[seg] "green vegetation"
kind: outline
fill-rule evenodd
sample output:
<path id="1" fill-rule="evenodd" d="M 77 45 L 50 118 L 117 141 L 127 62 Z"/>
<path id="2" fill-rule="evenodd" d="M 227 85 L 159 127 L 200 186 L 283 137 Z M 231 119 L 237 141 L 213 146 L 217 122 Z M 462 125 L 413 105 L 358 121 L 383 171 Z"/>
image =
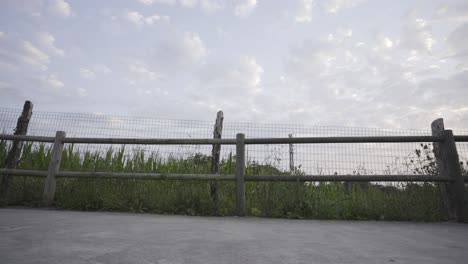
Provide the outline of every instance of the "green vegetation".
<path id="1" fill-rule="evenodd" d="M 403 183 L 396 185 L 355 184 L 349 185 L 341 183 L 257 182 L 248 182 L 246 186 L 247 206 L 247 213 L 254 216 L 296 218 L 329 219 L 405 220 L 416 221 L 434 221 L 445 220 L 440 211 L 440 189 L 438 185 L 430 183 L 419 184 Z M 58 179 L 55 206 L 67 209 L 145 212 L 175 214 L 204 215 L 215 215 L 215 209 L 210 194 L 210 183 L 205 181 L 144 180 L 125 179 Z M 61 170 L 68 171 L 156 172 L 161 173 L 209 173 L 211 157 L 196 153 L 184 158 L 178 157 L 163 158 L 158 152 L 145 155 L 144 150 L 138 149 L 127 153 L 124 148 L 109 148 L 104 152 L 81 151 L 70 145 L 64 149 Z M 8 204 L 13 205 L 39 206 L 43 190 L 44 179 L 29 177 L 13 177 L 8 195 Z M 50 148 L 43 144 L 25 144 L 19 168 L 47 170 L 50 154 Z M 219 215 L 234 215 L 235 205 L 235 182 L 219 182 Z M 410 161 L 416 173 L 434 172 L 434 163 L 428 154 L 430 147 L 422 145 L 420 150 L 416 150 L 416 159 Z M 247 175 L 286 175 L 287 173 L 276 168 L 276 166 L 247 162 Z M 235 166 L 235 157 L 231 155 L 221 161 L 220 168 L 222 174 L 234 174 Z M 0 141 L 0 162 L 4 164 L 8 147 L 6 142 Z M 467 165 L 463 165 L 465 174 Z M 296 173 L 302 173 L 297 168 Z"/>

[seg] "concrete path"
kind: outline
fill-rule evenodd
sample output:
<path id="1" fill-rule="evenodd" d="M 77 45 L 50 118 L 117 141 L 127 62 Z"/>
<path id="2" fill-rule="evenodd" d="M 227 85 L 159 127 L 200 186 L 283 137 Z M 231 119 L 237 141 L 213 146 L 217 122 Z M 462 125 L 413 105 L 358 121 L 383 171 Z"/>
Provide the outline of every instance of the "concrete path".
<path id="1" fill-rule="evenodd" d="M 373 222 L 294 220 L 225 217 L 221 218 L 97 212 L 78 212 L 24 209 L 0 209 L 0 263 L 154 263 L 161 264 L 196 263 L 383 263 L 468 263 L 468 225 L 449 223 L 433 223 Z"/>

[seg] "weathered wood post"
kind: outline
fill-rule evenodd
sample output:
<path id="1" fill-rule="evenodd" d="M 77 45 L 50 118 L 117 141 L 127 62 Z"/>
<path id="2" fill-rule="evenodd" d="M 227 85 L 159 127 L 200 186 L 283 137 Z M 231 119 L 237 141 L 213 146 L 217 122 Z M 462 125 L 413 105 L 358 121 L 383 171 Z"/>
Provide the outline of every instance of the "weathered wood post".
<path id="1" fill-rule="evenodd" d="M 56 187 L 56 178 L 55 176 L 59 171 L 64 143 L 64 140 L 66 136 L 66 133 L 62 131 L 57 131 L 56 134 L 52 151 L 48 169 L 48 174 L 46 178 L 44 189 L 43 200 L 43 205 L 48 206 L 52 205 L 54 199 Z"/>
<path id="2" fill-rule="evenodd" d="M 238 216 L 245 216 L 245 179 L 244 181 L 245 173 L 245 135 L 240 133 L 236 135 L 236 209 Z"/>
<path id="3" fill-rule="evenodd" d="M 448 215 L 449 220 L 455 220 L 458 222 L 464 222 L 464 181 L 461 172 L 460 163 L 452 130 L 445 130 L 443 119 L 438 119 L 432 122 L 431 127 L 433 136 L 443 136 L 443 142 L 433 142 L 434 152 L 439 173 L 442 176 L 447 177 L 453 180 L 452 182 L 441 184 L 442 194 L 444 209 Z"/>
<path id="4" fill-rule="evenodd" d="M 458 153 L 456 148 L 456 144 L 452 130 L 444 130 L 444 139 L 445 157 L 447 165 L 447 172 L 448 176 L 454 180 L 452 183 L 453 195 L 451 196 L 455 209 L 457 222 L 465 223 L 464 214 L 464 193 L 465 189 L 464 185 L 464 181 L 461 169 L 460 164 Z"/>
<path id="5" fill-rule="evenodd" d="M 26 101 L 24 105 L 23 110 L 19 118 L 18 117 L 17 125 L 15 129 L 14 135 L 26 135 L 29 124 L 32 114 L 33 105 L 30 101 Z M 5 164 L 5 169 L 15 169 L 19 162 L 22 150 L 23 145 L 23 141 L 14 140 L 12 144 L 6 159 Z M 9 174 L 4 174 L 1 179 L 0 190 L 0 199 L 5 201 L 8 189 L 11 178 Z"/>
<path id="6" fill-rule="evenodd" d="M 441 211 L 442 215 L 446 216 L 450 220 L 454 220 L 454 214 L 453 210 L 448 209 L 452 206 L 449 206 L 450 203 L 449 198 L 449 183 L 445 183 L 441 182 L 439 185 L 441 193 Z M 439 142 L 433 142 L 433 151 L 439 175 L 443 176 L 447 176 L 446 170 L 446 164 L 443 160 L 440 146 Z M 431 124 L 431 130 L 433 136 L 440 136 L 443 132 L 445 130 L 443 118 L 435 119 Z"/>
<path id="7" fill-rule="evenodd" d="M 212 147 L 211 174 L 219 174 L 220 165 L 219 163 L 220 161 L 221 144 L 214 144 Z M 223 119 L 224 119 L 222 111 L 218 111 L 217 114 L 215 123 L 214 127 L 213 136 L 214 139 L 221 139 L 222 135 Z M 214 179 L 211 183 L 211 195 L 215 209 L 215 214 L 218 215 L 219 213 L 219 205 L 218 186 L 218 182 Z"/>

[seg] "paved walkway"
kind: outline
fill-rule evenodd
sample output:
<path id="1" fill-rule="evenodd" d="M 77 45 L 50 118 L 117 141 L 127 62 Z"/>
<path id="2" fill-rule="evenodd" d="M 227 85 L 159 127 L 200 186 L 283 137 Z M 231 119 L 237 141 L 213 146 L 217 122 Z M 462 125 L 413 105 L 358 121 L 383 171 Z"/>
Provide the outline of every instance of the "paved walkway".
<path id="1" fill-rule="evenodd" d="M 78 212 L 24 209 L 0 209 L 0 263 L 148 263 L 167 264 L 190 263 L 357 263 L 468 263 L 468 225 L 449 223 L 426 223 L 331 221 L 268 219 L 257 218 L 169 216 L 161 215 L 95 212 Z"/>

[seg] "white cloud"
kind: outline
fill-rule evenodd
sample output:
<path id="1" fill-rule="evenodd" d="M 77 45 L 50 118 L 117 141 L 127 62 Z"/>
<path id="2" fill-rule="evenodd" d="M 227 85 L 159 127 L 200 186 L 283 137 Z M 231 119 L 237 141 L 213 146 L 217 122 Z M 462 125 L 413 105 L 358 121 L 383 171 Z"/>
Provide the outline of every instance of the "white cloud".
<path id="1" fill-rule="evenodd" d="M 85 79 L 89 80 L 93 80 L 97 78 L 98 77 L 98 73 L 106 75 L 112 73 L 112 70 L 105 65 L 101 64 L 96 64 L 89 67 L 81 67 L 80 70 L 80 76 Z"/>
<path id="2" fill-rule="evenodd" d="M 209 92 L 212 93 L 233 96 L 244 96 L 247 94 L 254 94 L 261 91 L 261 83 L 264 70 L 262 66 L 257 62 L 255 57 L 251 56 L 241 56 L 237 61 L 212 63 L 206 65 L 200 75 L 203 85 L 209 84 L 211 87 L 207 88 L 216 90 Z"/>
<path id="3" fill-rule="evenodd" d="M 290 55 L 286 63 L 287 85 L 289 89 L 287 93 L 283 93 L 280 89 L 276 91 L 278 96 L 301 102 L 308 101 L 321 107 L 314 114 L 320 113 L 324 115 L 324 120 L 333 120 L 334 124 L 343 120 L 343 124 L 353 125 L 352 116 L 347 122 L 341 114 L 330 113 L 330 109 L 340 108 L 349 113 L 355 113 L 362 117 L 355 119 L 364 122 L 366 126 L 381 126 L 385 127 L 394 126 L 419 127 L 420 123 L 427 122 L 417 111 L 429 113 L 437 106 L 452 107 L 463 107 L 462 101 L 452 94 L 460 94 L 463 98 L 466 93 L 461 91 L 462 84 L 468 80 L 468 72 L 451 77 L 446 81 L 437 79 L 453 71 L 463 71 L 463 67 L 456 70 L 443 60 L 446 49 L 432 49 L 429 54 L 429 47 L 423 40 L 429 36 L 433 38 L 429 26 L 421 21 L 416 21 L 414 36 L 419 41 L 402 41 L 400 36 L 377 34 L 373 39 L 367 39 L 365 43 L 355 40 L 352 34 L 338 33 L 332 33 L 325 37 L 307 41 L 291 48 Z M 455 36 L 464 36 L 459 31 Z M 428 31 L 426 35 L 417 32 Z"/>
<path id="4" fill-rule="evenodd" d="M 78 93 L 78 96 L 82 98 L 87 96 L 88 95 L 88 91 L 86 89 L 82 88 L 78 88 L 77 90 L 76 88 L 77 95 Z"/>
<path id="5" fill-rule="evenodd" d="M 96 64 L 98 65 L 94 65 L 91 67 L 94 72 L 102 73 L 104 74 L 108 74 L 112 73 L 112 71 L 108 66 L 101 64 Z"/>
<path id="6" fill-rule="evenodd" d="M 291 3 L 271 4 L 267 1 L 238 0 L 228 1 L 189 0 L 159 1 L 153 0 L 133 1 L 133 6 L 110 6 L 108 13 L 114 15 L 114 20 L 94 20 L 94 13 L 103 15 L 97 10 L 88 14 L 81 13 L 75 1 L 34 0 L 43 4 L 20 12 L 13 5 L 10 13 L 34 23 L 46 18 L 69 17 L 78 12 L 85 23 L 94 23 L 96 30 L 109 31 L 107 35 L 97 34 L 95 41 L 106 44 L 116 39 L 122 40 L 118 47 L 106 50 L 107 45 L 99 45 L 90 53 L 83 53 L 82 47 L 64 46 L 69 42 L 73 44 L 85 37 L 77 33 L 64 39 L 60 31 L 41 27 L 29 39 L 22 36 L 31 36 L 31 32 L 11 25 L 0 29 L 0 66 L 3 91 L 11 88 L 26 94 L 40 95 L 36 100 L 41 103 L 40 98 L 66 94 L 78 98 L 87 96 L 109 103 L 113 100 L 105 98 L 110 88 L 115 99 L 112 110 L 137 114 L 134 109 L 151 105 L 152 97 L 144 94 L 160 95 L 164 90 L 170 92 L 158 110 L 165 116 L 204 118 L 200 113 L 208 109 L 232 110 L 230 116 L 231 120 L 253 120 L 260 113 L 270 116 L 264 122 L 307 122 L 349 125 L 362 121 L 364 126 L 400 126 L 419 127 L 419 120 L 438 112 L 452 118 L 466 121 L 466 106 L 468 75 L 468 11 L 452 4 L 461 0 L 447 2 L 431 16 L 439 4 L 431 2 L 421 9 L 422 0 L 408 3 L 419 13 L 410 17 L 402 16 L 406 6 L 397 5 L 391 10 L 374 10 L 380 20 L 373 24 L 359 25 L 351 22 L 352 31 L 346 28 L 348 15 L 364 14 L 370 10 L 361 1 L 317 0 L 296 0 Z M 164 12 L 177 11 L 176 5 L 183 13 L 205 22 L 202 12 L 219 12 L 214 23 L 201 23 L 198 32 L 182 32 L 194 29 L 193 25 L 175 25 L 161 28 L 169 19 Z M 235 16 L 244 17 L 250 15 L 257 26 L 266 29 L 252 36 L 248 34 L 235 41 L 239 25 L 225 20 Z M 64 56 L 77 59 L 80 66 L 70 69 L 70 64 L 54 63 Z M 88 86 L 74 86 L 73 76 L 61 75 L 73 71 Z M 262 3 L 273 16 L 259 19 Z M 276 40 L 281 40 L 275 46 L 264 48 L 264 43 Z M 51 4 L 60 3 L 69 9 L 57 8 L 54 12 Z M 294 41 L 308 36 L 314 38 L 299 44 Z M 190 100 L 191 93 L 200 95 L 197 100 Z M 310 33 L 312 23 L 320 31 Z M 41 12 L 41 17 L 31 17 L 32 12 Z M 107 88 L 93 89 L 104 82 Z M 265 52 L 278 55 L 264 57 Z M 182 113 L 170 109 L 183 108 Z M 8 12 L 8 3 L 2 10 Z M 200 102 L 205 103 L 199 107 L 194 105 Z M 252 56 L 239 56 L 247 52 Z M 123 60 L 123 73 L 119 68 Z M 430 120 L 422 123 L 426 128 Z M 335 27 L 345 27 L 340 32 Z M 277 8 L 289 6 L 283 10 Z"/>
<path id="7" fill-rule="evenodd" d="M 56 75 L 54 74 L 52 74 L 45 78 L 45 83 L 47 87 L 55 89 L 59 89 L 63 87 L 64 87 L 64 83 L 58 79 Z"/>
<path id="8" fill-rule="evenodd" d="M 184 67 L 198 62 L 204 58 L 208 53 L 208 49 L 205 45 L 199 34 L 195 32 L 183 32 L 172 37 L 168 37 L 156 50 L 156 56 L 155 60 L 160 64 L 161 64 L 159 68 L 163 69 L 167 69 L 169 67 Z"/>
<path id="9" fill-rule="evenodd" d="M 177 76 L 177 79 L 184 75 L 186 75 L 204 63 L 206 58 L 209 53 L 209 50 L 198 33 L 194 32 L 174 32 L 162 39 L 150 53 L 150 58 L 140 58 L 139 60 L 146 63 L 148 69 L 159 74 L 170 77 L 171 76 Z"/>
<path id="10" fill-rule="evenodd" d="M 222 1 L 218 0 L 200 0 L 201 9 L 205 12 L 208 13 L 214 13 L 219 11 L 223 9 L 224 5 L 223 5 Z"/>
<path id="11" fill-rule="evenodd" d="M 138 1 L 142 3 L 142 4 L 149 5 L 147 6 L 151 5 L 156 4 L 154 3 L 161 4 L 172 5 L 176 3 L 176 0 L 140 0 Z"/>
<path id="12" fill-rule="evenodd" d="M 54 45 L 55 41 L 55 37 L 51 34 L 47 32 L 43 32 L 38 34 L 38 41 L 41 46 L 41 47 L 57 56 L 62 57 L 64 56 L 64 52 L 63 50 L 58 48 Z"/>
<path id="13" fill-rule="evenodd" d="M 194 8 L 198 5 L 203 12 L 210 13 L 214 13 L 219 11 L 223 9 L 224 7 L 224 0 L 179 0 L 179 2 L 182 7 L 189 8 Z"/>
<path id="14" fill-rule="evenodd" d="M 261 65 L 259 65 L 254 57 L 247 56 L 243 56 L 245 57 L 242 57 L 239 65 L 238 68 L 233 71 L 233 75 L 239 77 L 239 79 L 243 78 L 246 84 L 251 87 L 257 87 L 261 82 L 262 78 L 261 78 L 264 71 Z"/>
<path id="15" fill-rule="evenodd" d="M 326 12 L 331 14 L 335 14 L 344 9 L 355 7 L 365 2 L 367 0 L 330 0 L 326 1 L 324 6 Z"/>
<path id="16" fill-rule="evenodd" d="M 193 8 L 198 4 L 198 0 L 179 0 L 180 4 L 184 7 L 189 8 Z"/>
<path id="17" fill-rule="evenodd" d="M 415 18 L 413 13 L 411 13 L 404 19 L 400 38 L 400 42 L 401 46 L 408 49 L 424 51 L 431 51 L 434 44 L 435 40 L 433 36 L 431 27 L 429 25 L 428 21 L 421 18 Z"/>
<path id="18" fill-rule="evenodd" d="M 156 2 L 156 3 L 168 5 L 172 5 L 176 3 L 176 0 L 155 0 Z"/>
<path id="19" fill-rule="evenodd" d="M 382 40 L 384 41 L 384 45 L 388 48 L 392 48 L 394 44 L 392 40 L 387 37 L 386 37 Z"/>
<path id="20" fill-rule="evenodd" d="M 185 52 L 188 58 L 194 61 L 197 61 L 207 55 L 208 51 L 205 45 L 201 39 L 198 33 L 192 32 L 185 32 L 181 40 L 181 50 Z"/>
<path id="21" fill-rule="evenodd" d="M 312 20 L 312 14 L 316 4 L 315 5 L 315 0 L 299 0 L 296 14 L 295 18 L 296 22 L 302 23 L 311 22 Z"/>
<path id="22" fill-rule="evenodd" d="M 85 68 L 80 68 L 80 76 L 85 79 L 92 80 L 96 79 L 96 75 L 95 72 L 89 69 Z"/>
<path id="23" fill-rule="evenodd" d="M 146 5 L 150 5 L 154 4 L 155 0 L 140 0 L 138 1 Z"/>
<path id="24" fill-rule="evenodd" d="M 136 11 L 128 11 L 130 12 L 126 12 L 124 16 L 128 21 L 137 25 L 142 25 L 144 21 L 144 16 L 138 12 Z"/>
<path id="25" fill-rule="evenodd" d="M 149 25 L 153 25 L 161 21 L 165 21 L 166 22 L 170 20 L 169 16 L 163 16 L 156 14 L 146 17 L 140 13 L 136 11 L 129 11 L 124 14 L 124 18 L 128 21 L 138 26 L 140 26 L 144 24 Z"/>
<path id="26" fill-rule="evenodd" d="M 468 22 L 468 3 L 464 2 L 466 3 L 452 5 L 446 4 L 443 5 L 438 8 L 435 13 L 433 17 L 434 20 L 453 21 L 460 23 L 467 22 Z"/>
<path id="27" fill-rule="evenodd" d="M 224 0 L 178 0 L 179 4 L 183 7 L 188 8 L 195 8 L 198 4 L 201 10 L 207 13 L 214 13 L 219 11 L 224 8 Z M 148 6 L 155 4 L 175 5 L 177 2 L 177 0 L 138 0 L 142 3 Z M 248 10 L 240 10 L 240 12 L 248 12 Z M 246 0 L 248 2 L 252 2 L 252 0 Z M 249 5 L 249 3 L 245 3 L 244 5 Z M 249 6 L 243 7 L 249 9 Z M 255 2 L 257 0 L 253 0 Z"/>
<path id="28" fill-rule="evenodd" d="M 161 76 L 161 75 L 155 72 L 148 69 L 148 66 L 143 63 L 139 62 L 135 62 L 137 63 L 132 63 L 128 65 L 128 69 L 130 72 L 146 79 L 152 80 L 156 80 L 162 77 Z"/>
<path id="29" fill-rule="evenodd" d="M 65 52 L 55 46 L 55 38 L 49 33 L 43 32 L 37 34 L 36 41 L 32 41 L 22 40 L 14 37 L 14 35 L 8 38 L 5 38 L 0 44 L 0 56 L 2 61 L 1 64 L 2 68 L 14 71 L 20 69 L 24 69 L 25 65 L 34 66 L 29 70 L 35 70 L 46 71 L 51 61 L 52 57 L 63 57 Z"/>
<path id="30" fill-rule="evenodd" d="M 271 96 L 275 95 L 269 89 L 268 93 L 262 93 L 262 85 L 264 69 L 254 56 L 239 56 L 235 59 L 210 61 L 202 67 L 198 73 L 199 79 L 199 83 L 185 88 L 184 91 L 195 105 L 195 109 L 202 108 L 212 111 L 222 109 L 226 112 L 235 112 L 236 118 L 247 119 L 253 118 L 252 111 L 255 111 L 255 116 L 262 112 L 264 106 L 270 103 Z M 254 100 L 261 97 L 259 101 Z"/>
<path id="31" fill-rule="evenodd" d="M 161 16 L 157 14 L 155 14 L 153 15 L 145 18 L 145 20 L 146 24 L 151 25 L 152 25 L 158 22 L 163 21 L 169 21 L 169 16 Z"/>
<path id="32" fill-rule="evenodd" d="M 239 0 L 236 5 L 235 8 L 235 15 L 239 17 L 245 17 L 251 14 L 256 7 L 257 3 L 257 0 Z"/>
<path id="33" fill-rule="evenodd" d="M 123 79 L 123 80 L 127 85 L 134 86 L 137 84 L 137 81 L 133 79 L 126 77 L 124 78 Z"/>
<path id="34" fill-rule="evenodd" d="M 64 18 L 68 17 L 72 15 L 72 10 L 70 5 L 64 0 L 52 0 L 52 1 L 49 7 L 49 11 L 53 14 L 58 16 Z"/>
<path id="35" fill-rule="evenodd" d="M 468 71 L 464 71 L 442 78 L 429 78 L 419 83 L 417 93 L 422 96 L 420 99 L 422 104 L 429 108 L 439 108 L 443 107 L 450 109 L 462 108 L 466 107 L 466 99 L 468 95 L 468 89 L 466 89 L 466 84 L 468 81 Z"/>
<path id="36" fill-rule="evenodd" d="M 20 56 L 24 62 L 25 62 L 31 65 L 39 67 L 42 70 L 47 70 L 47 65 L 50 61 L 50 59 L 48 55 L 30 42 L 26 41 L 22 41 L 22 48 L 21 50 L 22 52 Z"/>
<path id="37" fill-rule="evenodd" d="M 453 55 L 458 56 L 462 56 L 467 57 L 468 55 L 468 23 L 464 23 L 457 28 L 452 32 L 450 34 L 447 40 L 448 43 L 450 48 Z"/>

